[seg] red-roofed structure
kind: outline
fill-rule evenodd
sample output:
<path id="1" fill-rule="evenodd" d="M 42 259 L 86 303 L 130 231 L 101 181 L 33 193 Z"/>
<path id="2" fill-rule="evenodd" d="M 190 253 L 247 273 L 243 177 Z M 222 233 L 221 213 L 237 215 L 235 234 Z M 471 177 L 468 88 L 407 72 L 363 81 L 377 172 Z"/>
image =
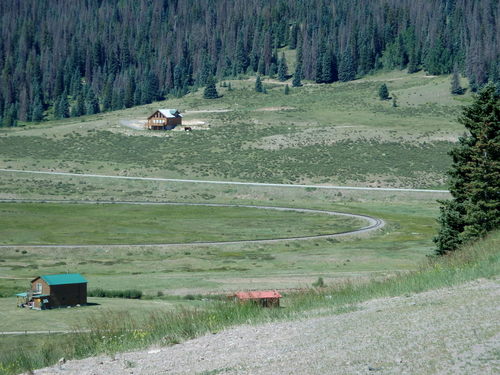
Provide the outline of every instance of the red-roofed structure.
<path id="1" fill-rule="evenodd" d="M 274 291 L 251 291 L 247 292 L 238 292 L 233 295 L 234 299 L 241 302 L 246 302 L 248 301 L 256 303 L 264 307 L 279 307 L 279 303 L 281 296 L 278 292 Z"/>

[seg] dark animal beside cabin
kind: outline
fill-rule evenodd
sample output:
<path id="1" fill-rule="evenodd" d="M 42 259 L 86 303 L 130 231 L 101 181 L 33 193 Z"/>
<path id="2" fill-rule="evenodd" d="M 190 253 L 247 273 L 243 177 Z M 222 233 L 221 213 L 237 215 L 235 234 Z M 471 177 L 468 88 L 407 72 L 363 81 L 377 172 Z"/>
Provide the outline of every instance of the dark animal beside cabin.
<path id="1" fill-rule="evenodd" d="M 192 128 L 190 127 L 184 127 L 184 131 L 191 132 L 192 130 Z"/>

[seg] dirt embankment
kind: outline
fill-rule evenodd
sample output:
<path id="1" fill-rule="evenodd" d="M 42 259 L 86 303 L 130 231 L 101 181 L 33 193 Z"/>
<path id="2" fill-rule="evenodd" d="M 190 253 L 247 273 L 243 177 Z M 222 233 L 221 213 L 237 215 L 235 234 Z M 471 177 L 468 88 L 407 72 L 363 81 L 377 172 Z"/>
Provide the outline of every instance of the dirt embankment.
<path id="1" fill-rule="evenodd" d="M 314 314 L 295 321 L 236 327 L 216 334 L 210 334 L 178 345 L 120 354 L 113 358 L 106 356 L 68 362 L 63 365 L 35 371 L 35 374 L 257 374 L 498 374 L 500 370 L 500 308 L 500 280 L 479 280 L 465 285 L 437 290 L 409 296 L 372 300 L 356 306 L 355 311 L 339 315 Z"/>

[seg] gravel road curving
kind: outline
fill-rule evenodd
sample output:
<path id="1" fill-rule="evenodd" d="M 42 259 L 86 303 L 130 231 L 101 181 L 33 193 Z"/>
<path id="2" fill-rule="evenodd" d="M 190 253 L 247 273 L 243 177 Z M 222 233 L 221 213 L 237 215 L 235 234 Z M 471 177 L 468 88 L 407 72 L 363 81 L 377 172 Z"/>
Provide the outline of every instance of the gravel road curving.
<path id="1" fill-rule="evenodd" d="M 78 173 L 60 172 L 44 171 L 22 170 L 0 168 L 0 172 L 2 172 L 36 174 L 41 174 L 65 176 L 96 178 L 133 180 L 171 182 L 195 183 L 208 184 L 236 185 L 249 186 L 277 187 L 298 188 L 311 188 L 322 189 L 345 190 L 376 191 L 399 192 L 433 193 L 438 193 L 449 194 L 448 190 L 419 189 L 405 188 L 383 188 L 361 187 L 346 186 L 326 185 L 287 184 L 265 183 L 252 182 L 230 181 L 200 180 L 182 179 L 147 177 L 129 176 L 106 175 Z"/>
<path id="2" fill-rule="evenodd" d="M 34 371 L 36 375 L 60 374 L 71 375 L 98 375 L 111 374 L 118 375 L 197 374 L 253 374 L 304 374 L 308 375 L 339 374 L 465 374 L 500 374 L 500 327 L 499 323 L 500 289 L 500 280 L 479 280 L 467 284 L 408 296 L 372 300 L 356 306 L 357 311 L 336 315 L 324 311 L 292 321 L 235 327 L 216 334 L 210 334 L 170 347 L 153 347 L 148 350 L 117 354 L 115 358 L 104 356 L 66 362 L 62 365 Z"/>
<path id="3" fill-rule="evenodd" d="M 118 201 L 90 201 L 64 200 L 32 200 L 0 199 L 0 202 L 50 203 L 70 204 L 121 204 L 144 205 L 164 205 L 187 206 L 228 207 L 252 208 L 281 211 L 290 211 L 306 213 L 317 213 L 335 216 L 341 216 L 360 219 L 366 221 L 368 225 L 356 230 L 320 235 L 296 237 L 288 237 L 269 239 L 241 240 L 237 241 L 219 241 L 180 243 L 150 244 L 102 244 L 86 245 L 82 244 L 62 245 L 0 245 L 0 248 L 23 248 L 27 247 L 34 248 L 90 248 L 98 246 L 115 247 L 129 246 L 130 247 L 157 247 L 199 245 L 217 245 L 247 243 L 271 243 L 283 241 L 300 240 L 323 239 L 362 234 L 382 228 L 386 224 L 382 219 L 376 218 L 370 216 L 325 210 L 285 207 L 232 204 L 199 203 L 163 202 Z"/>

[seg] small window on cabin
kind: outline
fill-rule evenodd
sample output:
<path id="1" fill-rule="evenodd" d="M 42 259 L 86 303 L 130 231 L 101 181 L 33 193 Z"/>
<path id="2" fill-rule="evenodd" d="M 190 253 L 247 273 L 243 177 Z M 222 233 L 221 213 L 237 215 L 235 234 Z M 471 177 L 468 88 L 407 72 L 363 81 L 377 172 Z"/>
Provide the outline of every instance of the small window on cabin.
<path id="1" fill-rule="evenodd" d="M 41 283 L 37 283 L 36 286 L 36 292 L 41 293 L 42 291 L 42 285 Z"/>

